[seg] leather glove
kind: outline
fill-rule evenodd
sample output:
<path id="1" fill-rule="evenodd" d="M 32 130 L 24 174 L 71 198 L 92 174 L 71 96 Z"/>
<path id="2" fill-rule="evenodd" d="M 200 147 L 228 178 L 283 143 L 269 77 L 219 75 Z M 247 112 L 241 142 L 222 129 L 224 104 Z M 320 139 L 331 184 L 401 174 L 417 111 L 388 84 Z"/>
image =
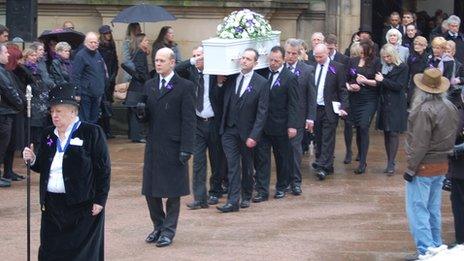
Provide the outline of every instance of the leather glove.
<path id="1" fill-rule="evenodd" d="M 443 181 L 442 190 L 450 192 L 451 190 L 451 185 L 452 181 L 450 179 L 446 178 Z"/>
<path id="2" fill-rule="evenodd" d="M 405 172 L 403 176 L 404 180 L 409 181 L 407 182 L 412 182 L 414 177 L 415 176 L 410 175 L 409 173 Z"/>
<path id="3" fill-rule="evenodd" d="M 184 152 L 180 152 L 179 155 L 179 161 L 180 161 L 182 165 L 186 165 L 191 156 L 191 154 L 189 153 Z"/>
<path id="4" fill-rule="evenodd" d="M 145 118 L 146 114 L 145 108 L 146 110 L 146 104 L 142 102 L 138 102 L 140 103 L 137 103 L 136 108 L 136 114 L 137 118 L 141 119 Z"/>

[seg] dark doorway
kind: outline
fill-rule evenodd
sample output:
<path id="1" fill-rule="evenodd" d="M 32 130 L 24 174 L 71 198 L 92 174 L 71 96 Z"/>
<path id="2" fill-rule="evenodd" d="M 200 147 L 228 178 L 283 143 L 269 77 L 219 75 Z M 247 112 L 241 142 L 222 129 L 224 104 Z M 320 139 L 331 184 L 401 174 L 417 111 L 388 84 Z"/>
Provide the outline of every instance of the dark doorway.
<path id="1" fill-rule="evenodd" d="M 390 14 L 395 11 L 401 13 L 403 8 L 403 0 L 373 0 L 372 9 L 372 21 L 373 39 L 376 43 L 380 44 L 384 42 L 383 35 L 383 31 L 384 27 L 388 22 L 388 18 Z"/>

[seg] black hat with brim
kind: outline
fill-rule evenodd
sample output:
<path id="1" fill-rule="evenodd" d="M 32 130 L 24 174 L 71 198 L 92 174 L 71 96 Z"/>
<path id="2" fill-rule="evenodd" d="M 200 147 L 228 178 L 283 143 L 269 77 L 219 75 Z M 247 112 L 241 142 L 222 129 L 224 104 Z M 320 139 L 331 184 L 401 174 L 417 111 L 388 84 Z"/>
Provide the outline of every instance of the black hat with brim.
<path id="1" fill-rule="evenodd" d="M 51 107 L 55 105 L 64 104 L 75 105 L 73 106 L 79 107 L 79 104 L 76 99 L 76 91 L 74 87 L 72 85 L 68 84 L 60 84 L 50 90 L 49 97 L 49 106 Z"/>

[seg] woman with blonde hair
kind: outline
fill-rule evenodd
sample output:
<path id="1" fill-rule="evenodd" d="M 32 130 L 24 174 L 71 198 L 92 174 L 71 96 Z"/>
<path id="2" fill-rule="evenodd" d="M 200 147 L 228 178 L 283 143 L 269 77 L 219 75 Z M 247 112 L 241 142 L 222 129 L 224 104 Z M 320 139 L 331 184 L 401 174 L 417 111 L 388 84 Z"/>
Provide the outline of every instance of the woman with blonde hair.
<path id="1" fill-rule="evenodd" d="M 409 50 L 408 48 L 401 45 L 402 43 L 402 35 L 400 31 L 394 28 L 391 29 L 386 32 L 386 39 L 387 43 L 393 45 L 394 47 L 397 51 L 402 62 L 406 62 L 408 60 L 409 54 Z"/>
<path id="2" fill-rule="evenodd" d="M 399 133 L 406 131 L 407 125 L 407 105 L 406 94 L 409 74 L 407 65 L 400 58 L 395 46 L 389 44 L 385 44 L 380 51 L 381 58 L 383 63 L 381 71 L 375 75 L 375 79 L 380 91 L 380 97 L 377 115 L 377 129 L 384 131 L 384 140 L 387 157 L 387 166 L 384 172 L 389 176 L 393 175 L 395 171 L 395 160 L 399 142 Z"/>
<path id="3" fill-rule="evenodd" d="M 407 63 L 409 70 L 409 75 L 410 75 L 408 83 L 408 90 L 407 94 L 408 108 L 410 105 L 414 91 L 416 87 L 413 80 L 413 76 L 418 73 L 422 73 L 426 69 L 428 65 L 427 51 L 426 51 L 428 44 L 427 39 L 421 36 L 417 36 L 413 42 L 413 50 L 411 54 L 408 59 Z"/>
<path id="4" fill-rule="evenodd" d="M 446 55 L 446 50 L 448 45 L 446 39 L 442 37 L 435 37 L 431 43 L 432 49 L 432 53 L 429 57 L 429 61 L 428 63 L 430 68 L 438 68 L 442 72 L 443 76 L 450 80 L 452 76 L 453 69 L 454 59 L 447 54 Z"/>

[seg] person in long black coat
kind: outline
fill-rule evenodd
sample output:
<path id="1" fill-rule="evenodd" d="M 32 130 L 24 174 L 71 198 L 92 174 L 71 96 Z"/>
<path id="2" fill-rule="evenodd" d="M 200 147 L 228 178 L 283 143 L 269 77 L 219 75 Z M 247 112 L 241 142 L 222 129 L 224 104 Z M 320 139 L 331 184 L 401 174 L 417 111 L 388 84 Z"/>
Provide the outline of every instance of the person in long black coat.
<path id="1" fill-rule="evenodd" d="M 391 45 L 387 44 L 382 47 L 381 54 L 384 64 L 382 67 L 382 73 L 377 73 L 375 79 L 380 89 L 380 100 L 377 115 L 377 129 L 384 130 L 385 146 L 387 157 L 387 166 L 384 172 L 390 176 L 394 174 L 395 168 L 395 160 L 399 142 L 399 134 L 407 130 L 407 106 L 406 95 L 408 79 L 408 68 L 406 64 L 401 62 L 395 48 Z"/>
<path id="2" fill-rule="evenodd" d="M 134 45 L 131 49 L 132 57 L 132 62 L 134 63 L 135 71 L 128 67 L 123 63 L 122 68 L 132 76 L 129 84 L 127 96 L 124 104 L 128 109 L 128 138 L 133 142 L 144 143 L 145 141 L 142 136 L 142 127 L 135 117 L 135 108 L 137 99 L 144 93 L 144 84 L 149 79 L 148 68 L 148 62 L 147 57 L 149 50 L 149 41 L 145 34 L 141 33 L 136 35 Z"/>
<path id="3" fill-rule="evenodd" d="M 413 76 L 418 73 L 422 73 L 427 68 L 428 64 L 427 42 L 426 38 L 421 36 L 417 36 L 414 40 L 413 45 L 413 50 L 411 54 L 408 58 L 407 64 L 409 69 L 409 77 L 408 84 L 407 99 L 408 109 L 412 100 L 412 97 L 416 88 L 413 80 Z"/>
<path id="4" fill-rule="evenodd" d="M 50 68 L 50 75 L 56 85 L 71 84 L 72 86 L 72 62 L 70 59 L 71 46 L 65 42 L 60 42 L 56 45 L 55 49 L 57 56 L 52 62 Z"/>
<path id="5" fill-rule="evenodd" d="M 175 235 L 180 209 L 180 196 L 189 195 L 188 160 L 193 152 L 196 122 L 195 113 L 195 88 L 193 83 L 178 76 L 172 69 L 175 63 L 174 52 L 168 48 L 161 48 L 155 56 L 155 68 L 157 75 L 145 83 L 144 87 L 143 103 L 139 103 L 137 107 L 137 117 L 142 121 L 148 122 L 149 126 L 144 160 L 142 193 L 146 198 L 154 229 L 147 237 L 145 242 L 154 243 L 159 247 L 170 246 Z M 166 213 L 164 212 L 162 198 L 167 198 L 166 207 Z"/>
<path id="6" fill-rule="evenodd" d="M 31 170 L 40 173 L 39 189 L 41 210 L 40 244 L 38 260 L 47 260 L 100 261 L 104 260 L 104 208 L 107 200 L 110 184 L 111 163 L 104 133 L 99 126 L 81 121 L 78 116 L 78 104 L 75 99 L 75 91 L 73 87 L 68 85 L 54 87 L 50 92 L 50 102 L 53 125 L 45 128 L 41 137 L 37 154 L 34 153 L 33 148 L 25 148 L 23 152 L 24 161 L 31 161 Z"/>

